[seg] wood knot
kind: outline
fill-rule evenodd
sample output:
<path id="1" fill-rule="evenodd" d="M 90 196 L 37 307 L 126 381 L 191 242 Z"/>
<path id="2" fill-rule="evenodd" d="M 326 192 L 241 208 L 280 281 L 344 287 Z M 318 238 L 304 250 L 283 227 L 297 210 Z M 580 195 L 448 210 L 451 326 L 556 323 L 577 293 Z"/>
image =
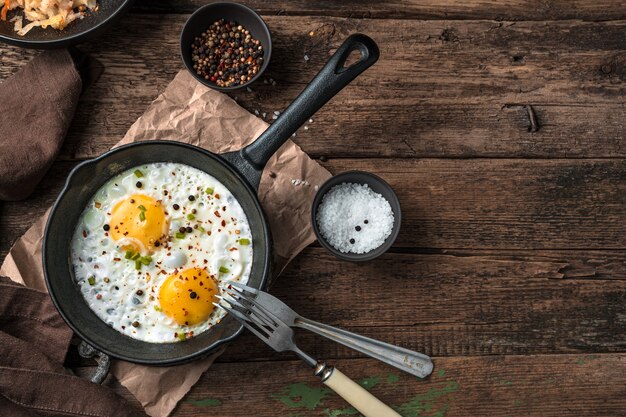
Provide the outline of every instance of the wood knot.
<path id="1" fill-rule="evenodd" d="M 439 37 L 439 39 L 445 42 L 457 42 L 459 41 L 459 37 L 455 29 L 451 28 L 448 28 L 444 29 Z"/>
<path id="2" fill-rule="evenodd" d="M 524 65 L 525 63 L 525 59 L 524 55 L 520 54 L 516 54 L 511 57 L 511 58 L 513 65 Z"/>

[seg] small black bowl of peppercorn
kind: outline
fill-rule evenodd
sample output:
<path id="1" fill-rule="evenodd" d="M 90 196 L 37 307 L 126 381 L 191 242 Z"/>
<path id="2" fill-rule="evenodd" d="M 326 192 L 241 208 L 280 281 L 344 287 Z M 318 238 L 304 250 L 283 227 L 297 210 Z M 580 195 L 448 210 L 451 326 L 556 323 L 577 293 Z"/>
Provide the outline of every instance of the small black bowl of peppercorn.
<path id="1" fill-rule="evenodd" d="M 225 92 L 232 91 L 249 85 L 259 78 L 269 63 L 272 45 L 270 32 L 265 22 L 254 10 L 241 4 L 229 2 L 219 2 L 202 6 L 192 14 L 185 24 L 180 37 L 182 59 L 186 67 L 196 79 L 208 87 Z"/>

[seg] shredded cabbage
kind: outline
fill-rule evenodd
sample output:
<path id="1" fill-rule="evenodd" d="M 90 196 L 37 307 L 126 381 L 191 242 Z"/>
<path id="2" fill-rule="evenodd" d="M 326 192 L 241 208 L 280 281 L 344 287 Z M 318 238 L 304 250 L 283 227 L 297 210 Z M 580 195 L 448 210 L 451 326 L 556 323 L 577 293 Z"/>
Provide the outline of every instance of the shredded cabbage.
<path id="1" fill-rule="evenodd" d="M 20 36 L 24 36 L 34 27 L 39 26 L 45 29 L 49 26 L 55 29 L 62 30 L 73 21 L 77 19 L 82 19 L 86 10 L 97 10 L 97 5 L 96 0 L 5 0 L 0 17 L 5 22 L 8 10 L 23 9 L 23 17 L 17 16 L 9 20 L 14 23 L 14 29 Z M 23 18 L 25 19 L 30 22 L 23 26 Z"/>

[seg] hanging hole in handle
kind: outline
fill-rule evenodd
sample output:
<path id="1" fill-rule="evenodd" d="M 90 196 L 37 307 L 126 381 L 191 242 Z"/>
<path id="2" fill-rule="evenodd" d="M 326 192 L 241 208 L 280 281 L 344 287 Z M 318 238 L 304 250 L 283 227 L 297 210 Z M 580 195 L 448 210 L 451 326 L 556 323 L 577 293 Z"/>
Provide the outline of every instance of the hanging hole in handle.
<path id="1" fill-rule="evenodd" d="M 350 51 L 340 62 L 338 73 L 343 72 L 356 65 L 364 61 L 368 58 L 368 52 L 365 46 L 361 44 L 354 46 Z"/>

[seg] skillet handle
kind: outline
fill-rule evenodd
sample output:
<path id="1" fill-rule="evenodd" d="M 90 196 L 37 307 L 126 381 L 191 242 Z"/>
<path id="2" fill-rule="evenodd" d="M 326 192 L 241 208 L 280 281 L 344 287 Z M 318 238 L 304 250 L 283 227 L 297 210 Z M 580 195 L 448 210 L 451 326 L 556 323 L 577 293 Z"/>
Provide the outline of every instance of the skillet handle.
<path id="1" fill-rule="evenodd" d="M 376 43 L 366 35 L 360 34 L 354 34 L 349 36 L 311 82 L 266 131 L 251 144 L 242 149 L 241 153 L 244 159 L 260 172 L 272 155 L 312 116 L 327 102 L 360 74 L 376 62 L 379 57 L 379 49 Z M 357 50 L 362 54 L 359 60 L 347 67 L 343 66 L 351 53 Z"/>
<path id="2" fill-rule="evenodd" d="M 96 360 L 98 364 L 97 368 L 90 380 L 94 383 L 101 384 L 105 379 L 108 374 L 110 366 L 110 357 L 107 355 L 97 350 L 85 341 L 81 341 L 78 347 L 78 351 L 80 356 L 84 358 L 91 358 L 96 356 Z"/>

